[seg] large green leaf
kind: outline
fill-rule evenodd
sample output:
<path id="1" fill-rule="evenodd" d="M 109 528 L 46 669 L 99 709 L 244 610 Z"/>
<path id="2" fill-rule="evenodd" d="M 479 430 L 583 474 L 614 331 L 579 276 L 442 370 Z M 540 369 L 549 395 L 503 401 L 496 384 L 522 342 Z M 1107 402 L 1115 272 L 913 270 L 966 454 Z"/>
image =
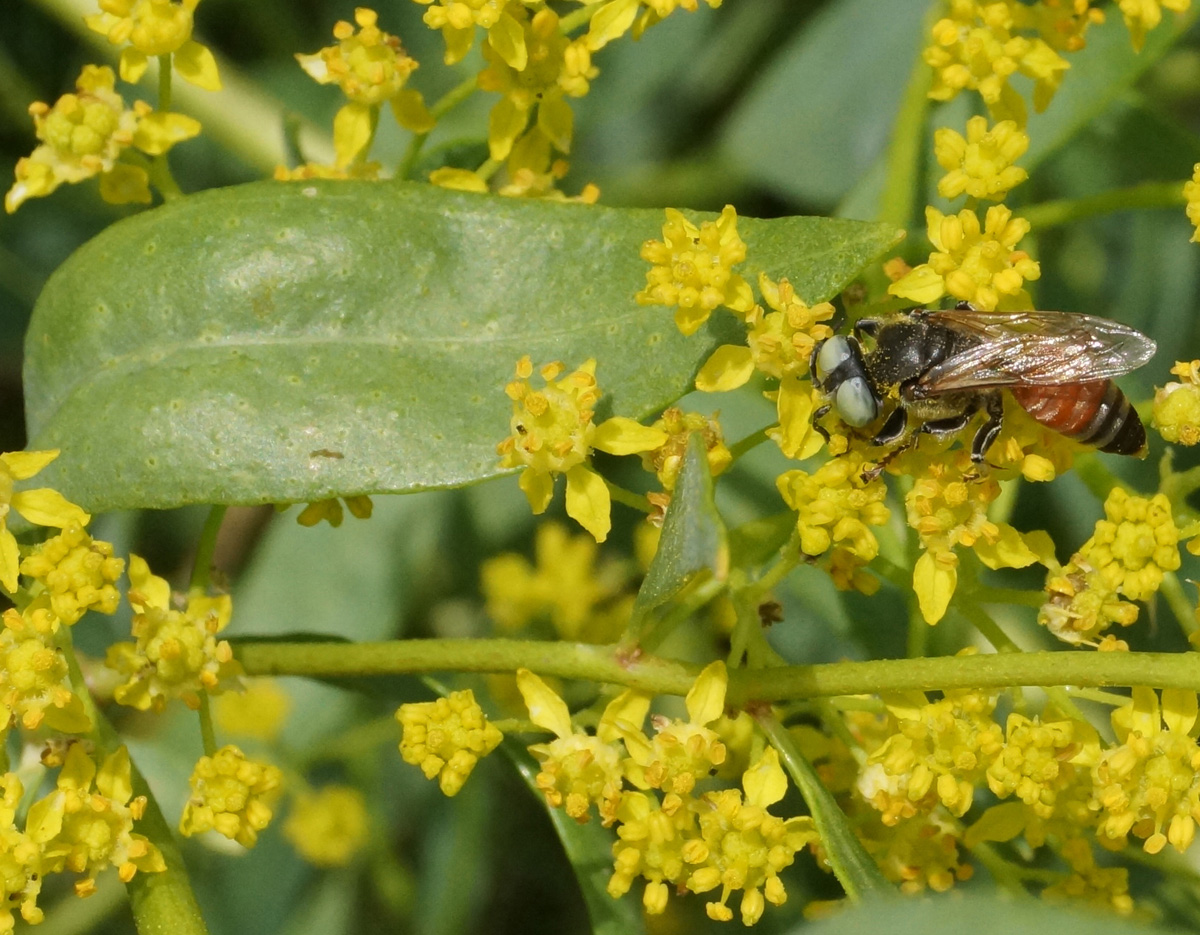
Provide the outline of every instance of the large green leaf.
<path id="1" fill-rule="evenodd" d="M 576 365 L 595 356 L 603 398 L 599 413 L 645 417 L 681 395 L 714 344 L 733 333 L 734 319 L 720 312 L 699 335 L 684 339 L 673 326 L 670 310 L 634 303 L 647 267 L 637 254 L 642 241 L 660 235 L 663 214 L 655 210 L 622 210 L 461 194 L 417 184 L 263 182 L 192 196 L 116 224 L 77 251 L 53 276 L 40 298 L 28 333 L 25 374 L 31 446 L 64 450 L 40 479 L 94 511 L 203 502 L 254 503 L 455 486 L 499 474 L 494 446 L 508 431 L 509 406 L 502 389 L 520 355 Z M 746 272 L 788 276 L 810 302 L 830 297 L 897 239 L 895 228 L 829 219 L 787 218 L 769 221 L 742 219 L 738 227 L 751 250 Z"/>

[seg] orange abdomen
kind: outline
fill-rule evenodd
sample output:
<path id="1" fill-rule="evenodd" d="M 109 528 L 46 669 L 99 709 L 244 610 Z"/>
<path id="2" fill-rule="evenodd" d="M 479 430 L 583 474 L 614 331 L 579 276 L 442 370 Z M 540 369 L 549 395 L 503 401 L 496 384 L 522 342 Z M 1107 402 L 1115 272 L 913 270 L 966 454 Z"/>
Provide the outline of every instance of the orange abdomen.
<path id="1" fill-rule="evenodd" d="M 1016 401 L 1038 422 L 1062 434 L 1107 452 L 1142 455 L 1146 446 L 1145 430 L 1137 414 L 1120 389 L 1109 380 L 1050 386 L 1013 386 L 1011 390 Z"/>

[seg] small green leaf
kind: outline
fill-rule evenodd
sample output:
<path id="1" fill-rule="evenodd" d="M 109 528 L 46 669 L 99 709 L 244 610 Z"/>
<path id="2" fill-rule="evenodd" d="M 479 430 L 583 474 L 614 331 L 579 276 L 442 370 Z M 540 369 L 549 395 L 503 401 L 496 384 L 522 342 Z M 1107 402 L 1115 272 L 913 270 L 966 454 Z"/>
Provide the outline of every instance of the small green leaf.
<path id="1" fill-rule="evenodd" d="M 809 808 L 833 872 L 851 899 L 856 901 L 865 897 L 894 895 L 896 890 L 886 879 L 855 834 L 847 818 L 796 745 L 785 727 L 770 714 L 758 718 L 761 727 L 774 747 L 778 750 L 784 766 L 796 785 Z"/>
<path id="2" fill-rule="evenodd" d="M 637 901 L 629 897 L 615 899 L 607 894 L 606 888 L 613 871 L 612 847 L 614 835 L 601 826 L 594 815 L 587 824 L 580 825 L 560 809 L 549 808 L 549 816 L 578 880 L 592 926 L 592 935 L 638 935 L 645 931 L 641 909 Z M 502 746 L 535 796 L 544 802 L 544 796 L 535 781 L 540 767 L 525 748 L 514 741 L 506 740 Z"/>
<path id="3" fill-rule="evenodd" d="M 38 479 L 94 511 L 201 503 L 263 503 L 457 486 L 500 474 L 494 447 L 507 433 L 511 407 L 502 390 L 522 354 L 575 366 L 595 356 L 603 398 L 597 415 L 648 416 L 685 393 L 699 365 L 720 341 L 741 339 L 736 319 L 721 311 L 692 339 L 678 334 L 668 308 L 638 306 L 633 297 L 646 278 L 639 245 L 661 235 L 662 212 L 477 196 L 416 184 L 263 182 L 197 194 L 115 224 L 76 252 L 51 278 L 37 304 L 26 342 L 25 387 L 31 448 L 63 448 L 63 454 Z M 827 300 L 898 239 L 895 227 L 819 218 L 744 219 L 738 228 L 750 251 L 743 273 L 787 276 L 808 301 Z"/>
<path id="4" fill-rule="evenodd" d="M 723 582 L 729 570 L 729 549 L 725 529 L 713 499 L 713 483 L 702 435 L 693 432 L 689 438 L 685 455 L 665 518 L 657 552 L 636 598 L 629 627 L 622 643 L 627 646 L 642 641 L 654 614 L 668 602 L 705 581 Z"/>
<path id="5" fill-rule="evenodd" d="M 796 530 L 796 514 L 791 509 L 769 516 L 749 521 L 729 531 L 730 552 L 733 564 L 741 568 L 753 568 L 763 564 L 782 549 Z"/>

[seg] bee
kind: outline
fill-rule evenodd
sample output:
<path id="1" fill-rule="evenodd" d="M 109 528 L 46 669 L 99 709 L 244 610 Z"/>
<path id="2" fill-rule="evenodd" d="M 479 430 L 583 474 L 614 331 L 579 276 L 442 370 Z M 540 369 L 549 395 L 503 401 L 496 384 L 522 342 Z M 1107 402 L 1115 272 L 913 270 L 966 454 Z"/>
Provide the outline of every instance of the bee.
<path id="1" fill-rule="evenodd" d="M 833 409 L 851 427 L 863 427 L 876 421 L 893 389 L 899 401 L 872 439 L 874 445 L 893 447 L 906 436 L 910 420 L 918 424 L 915 432 L 947 437 L 966 428 L 979 411 L 986 415 L 971 442 L 971 460 L 981 463 L 1002 427 L 1005 389 L 1038 423 L 1101 451 L 1145 457 L 1146 432 L 1136 412 L 1112 379 L 1144 365 L 1157 351 L 1154 340 L 1121 323 L 1083 314 L 1044 311 L 984 312 L 962 303 L 950 310 L 912 309 L 884 318 L 858 320 L 851 336 L 835 335 L 815 345 L 809 362 L 815 386 L 829 400 L 816 417 Z M 875 345 L 864 354 L 862 338 L 871 338 Z"/>

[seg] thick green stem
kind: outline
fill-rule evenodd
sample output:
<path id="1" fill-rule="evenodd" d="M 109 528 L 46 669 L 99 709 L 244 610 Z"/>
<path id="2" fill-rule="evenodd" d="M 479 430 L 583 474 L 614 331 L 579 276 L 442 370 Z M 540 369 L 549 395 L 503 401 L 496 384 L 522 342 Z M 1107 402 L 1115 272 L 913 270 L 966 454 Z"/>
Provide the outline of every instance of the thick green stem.
<path id="1" fill-rule="evenodd" d="M 1123 189 L 1117 189 L 1082 198 L 1055 200 L 1027 207 L 1020 212 L 1035 232 L 1070 223 L 1089 217 L 1121 211 L 1155 208 L 1175 207 L 1187 203 L 1183 191 L 1183 181 L 1171 182 L 1150 182 Z"/>
<path id="2" fill-rule="evenodd" d="M 158 100 L 157 111 L 162 112 L 170 111 L 172 99 L 172 60 L 170 54 L 164 54 L 157 57 L 159 66 L 158 81 Z"/>
<path id="3" fill-rule="evenodd" d="M 749 451 L 768 440 L 767 432 L 769 427 L 765 427 L 751 433 L 734 444 L 729 447 L 731 458 L 731 463 L 734 463 Z"/>
<path id="4" fill-rule="evenodd" d="M 773 667 L 729 672 L 728 698 L 731 705 L 892 691 L 940 689 L 1073 686 L 1077 687 L 1146 686 L 1200 691 L 1200 657 L 1191 653 L 1096 653 L 1088 650 L 913 658 Z M 331 678 L 437 672 L 512 672 L 524 666 L 541 675 L 588 680 L 629 687 L 661 695 L 684 695 L 692 686 L 701 666 L 645 654 L 619 655 L 615 647 L 574 643 L 487 639 L 432 639 L 366 643 L 320 642 L 289 643 L 241 641 L 234 650 L 248 675 L 287 675 Z"/>

